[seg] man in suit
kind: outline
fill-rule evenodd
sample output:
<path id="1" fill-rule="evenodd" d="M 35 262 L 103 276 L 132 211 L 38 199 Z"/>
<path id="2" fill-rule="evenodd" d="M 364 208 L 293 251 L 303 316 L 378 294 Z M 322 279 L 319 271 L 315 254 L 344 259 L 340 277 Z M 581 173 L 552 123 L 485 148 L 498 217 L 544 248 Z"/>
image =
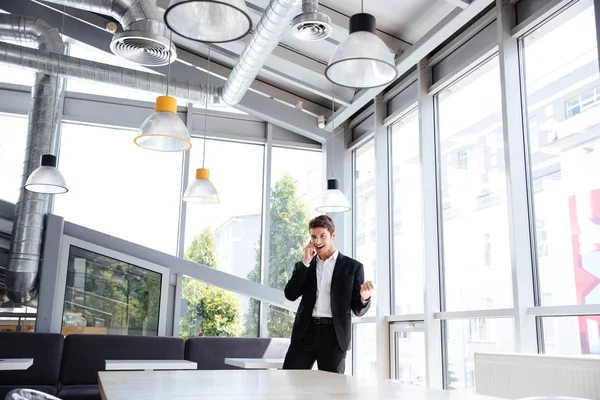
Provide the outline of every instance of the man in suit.
<path id="1" fill-rule="evenodd" d="M 350 346 L 351 338 L 351 311 L 359 317 L 365 314 L 370 306 L 370 298 L 375 286 L 369 281 L 364 283 L 364 269 L 361 263 L 340 253 L 335 249 L 334 240 L 336 235 L 333 221 L 325 214 L 310 220 L 309 225 L 310 241 L 304 250 L 304 260 L 296 263 L 292 276 L 284 290 L 286 298 L 293 301 L 303 296 L 296 314 L 289 348 L 284 361 L 283 369 L 312 369 L 316 360 L 319 370 L 344 373 L 346 352 Z"/>

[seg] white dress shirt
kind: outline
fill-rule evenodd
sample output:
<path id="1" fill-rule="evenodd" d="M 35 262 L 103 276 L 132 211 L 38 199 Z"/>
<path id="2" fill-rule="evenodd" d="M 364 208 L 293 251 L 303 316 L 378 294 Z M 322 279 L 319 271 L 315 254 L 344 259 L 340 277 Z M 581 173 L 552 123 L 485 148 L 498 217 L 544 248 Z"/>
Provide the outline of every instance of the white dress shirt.
<path id="1" fill-rule="evenodd" d="M 313 310 L 312 316 L 321 318 L 326 317 L 332 318 L 331 303 L 331 295 L 330 297 L 332 279 L 334 268 L 339 252 L 337 249 L 327 260 L 323 261 L 317 256 L 316 272 L 317 278 L 317 289 L 315 306 Z M 309 267 L 310 266 L 303 262 L 305 266 Z"/>

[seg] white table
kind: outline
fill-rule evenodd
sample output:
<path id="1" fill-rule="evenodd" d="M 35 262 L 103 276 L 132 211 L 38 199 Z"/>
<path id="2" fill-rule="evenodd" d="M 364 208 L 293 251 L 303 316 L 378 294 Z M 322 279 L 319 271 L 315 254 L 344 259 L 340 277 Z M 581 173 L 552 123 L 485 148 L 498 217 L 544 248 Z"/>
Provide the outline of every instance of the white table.
<path id="1" fill-rule="evenodd" d="M 0 371 L 19 370 L 26 370 L 32 366 L 33 362 L 33 358 L 23 358 L 19 359 L 0 359 Z"/>
<path id="2" fill-rule="evenodd" d="M 144 370 L 148 371 L 157 370 L 197 370 L 197 363 L 185 360 L 106 360 L 106 370 L 116 370 L 125 371 Z"/>
<path id="3" fill-rule="evenodd" d="M 413 387 L 397 383 L 311 370 L 283 370 L 279 371 L 257 370 L 198 370 L 194 371 L 129 371 L 123 372 L 107 371 L 99 372 L 99 387 L 103 400 L 129 400 L 137 398 L 147 400 L 274 400 L 282 399 L 299 400 L 343 400 L 347 399 L 408 400 L 484 400 L 499 399 L 456 391 L 446 391 Z"/>
<path id="4" fill-rule="evenodd" d="M 249 369 L 269 369 L 271 370 L 282 369 L 284 359 L 278 359 L 256 358 L 225 358 L 224 363 L 228 365 L 235 366 L 240 368 Z"/>

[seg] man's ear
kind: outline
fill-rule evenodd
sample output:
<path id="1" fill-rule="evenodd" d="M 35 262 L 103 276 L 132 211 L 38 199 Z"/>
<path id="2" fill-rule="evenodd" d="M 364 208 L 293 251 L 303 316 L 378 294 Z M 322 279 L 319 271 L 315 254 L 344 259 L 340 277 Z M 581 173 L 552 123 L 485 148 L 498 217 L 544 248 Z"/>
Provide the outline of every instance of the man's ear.
<path id="1" fill-rule="evenodd" d="M 334 240 L 336 236 L 336 232 L 332 232 L 334 233 L 331 235 L 332 240 Z"/>

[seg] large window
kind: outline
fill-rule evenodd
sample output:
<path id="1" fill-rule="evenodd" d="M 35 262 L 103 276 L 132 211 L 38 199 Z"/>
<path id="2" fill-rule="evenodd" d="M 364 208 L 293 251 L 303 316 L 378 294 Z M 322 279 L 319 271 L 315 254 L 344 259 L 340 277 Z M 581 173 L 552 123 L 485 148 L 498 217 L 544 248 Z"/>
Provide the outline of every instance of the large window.
<path id="1" fill-rule="evenodd" d="M 373 378 L 377 377 L 377 349 L 376 345 L 377 341 L 376 323 L 355 323 L 353 331 L 353 355 L 354 359 L 352 372 L 354 376 L 365 377 L 369 377 Z"/>
<path id="2" fill-rule="evenodd" d="M 510 253 L 508 237 L 508 213 L 506 199 L 506 182 L 503 158 L 504 150 L 502 128 L 500 82 L 498 58 L 494 57 L 437 96 L 438 112 L 443 213 L 443 236 L 445 311 L 452 311 L 512 307 Z"/>
<path id="3" fill-rule="evenodd" d="M 188 338 L 198 336 L 225 337 L 258 337 L 258 308 L 248 312 L 250 299 L 215 286 L 209 285 L 193 278 L 185 277 L 183 281 L 182 293 L 181 316 L 179 327 L 179 337 Z"/>
<path id="4" fill-rule="evenodd" d="M 391 377 L 403 383 L 423 387 L 427 384 L 426 379 L 425 360 L 426 356 L 425 347 L 425 328 L 423 324 L 405 323 L 395 323 L 390 326 L 390 333 L 392 341 L 393 363 L 392 367 L 395 374 Z"/>
<path id="5" fill-rule="evenodd" d="M 144 336 L 158 336 L 162 288 L 162 275 L 154 271 L 75 246 L 70 246 L 68 257 L 68 266 L 62 328 L 63 335 L 75 334 L 114 334 Z"/>
<path id="6" fill-rule="evenodd" d="M 7 115 L 0 115 L 0 126 L 3 126 L 0 130 L 0 199 L 13 203 L 18 202 L 19 192 L 22 184 L 28 124 L 27 118 L 23 117 Z"/>
<path id="7" fill-rule="evenodd" d="M 600 241 L 600 180 L 595 172 L 600 165 L 600 117 L 595 94 L 599 83 L 598 58 L 593 7 L 591 6 L 568 18 L 557 18 L 523 39 L 528 118 L 536 123 L 529 130 L 538 252 L 539 283 L 541 291 L 551 295 L 553 305 L 600 304 L 597 267 L 600 257 L 596 244 Z M 576 42 L 568 39 L 577 36 Z M 561 48 L 560 53 L 556 53 L 555 48 Z"/>
<path id="8" fill-rule="evenodd" d="M 391 148 L 393 205 L 392 219 L 393 223 L 393 266 L 395 310 L 395 314 L 415 314 L 423 312 L 423 278 L 424 274 L 423 265 L 423 253 L 421 179 L 418 111 L 416 109 L 392 126 L 390 138 Z"/>
<path id="9" fill-rule="evenodd" d="M 270 227 L 268 281 L 268 286 L 283 290 L 292 274 L 295 263 L 303 259 L 303 249 L 309 241 L 308 224 L 309 220 L 318 214 L 314 210 L 317 200 L 322 193 L 324 178 L 322 166 L 322 152 L 275 147 L 272 151 L 270 210 Z M 271 337 L 290 337 L 295 314 L 269 306 L 267 316 L 267 334 Z"/>
<path id="10" fill-rule="evenodd" d="M 377 282 L 375 282 L 376 272 L 376 259 L 377 253 L 376 230 L 376 193 L 375 154 L 374 139 L 370 141 L 355 151 L 354 156 L 354 176 L 355 180 L 354 185 L 354 210 L 355 216 L 354 235 L 354 255 L 356 259 L 364 265 L 365 281 L 369 280 L 374 282 L 377 288 Z M 367 312 L 366 316 L 375 315 L 377 297 L 373 295 L 371 307 Z"/>
<path id="11" fill-rule="evenodd" d="M 176 251 L 180 198 L 182 155 L 150 151 L 134 145 L 135 131 L 63 123 L 59 167 L 65 178 L 70 189 L 68 193 L 55 197 L 54 213 L 63 216 L 68 221 L 157 250 L 174 255 Z"/>
<path id="12" fill-rule="evenodd" d="M 187 204 L 185 233 L 185 258 L 203 265 L 256 282 L 260 282 L 260 264 L 264 146 L 213 140 L 207 140 L 205 167 L 210 169 L 212 182 L 218 191 L 221 202 L 213 205 Z M 258 302 L 227 292 L 228 301 L 237 303 L 235 309 L 239 310 L 240 318 L 235 324 L 241 324 L 243 317 L 250 321 L 241 332 L 248 336 L 255 336 L 258 331 Z M 193 146 L 191 150 L 189 170 L 190 182 L 194 179 L 196 169 L 203 166 L 204 139 L 192 139 Z M 187 286 L 196 285 L 192 280 L 185 280 L 183 290 L 184 294 L 191 289 Z M 237 328 L 231 331 L 238 332 Z"/>
<path id="13" fill-rule="evenodd" d="M 536 224 L 538 284 L 542 306 L 600 304 L 599 270 L 600 254 L 597 244 L 600 240 L 600 180 L 596 172 L 600 165 L 600 118 L 598 104 L 599 75 L 596 31 L 593 4 L 586 8 L 559 15 L 523 39 L 523 48 L 531 166 L 533 182 L 535 220 Z M 567 317 L 541 317 L 543 352 L 556 354 L 600 354 L 599 316 L 573 316 Z"/>

